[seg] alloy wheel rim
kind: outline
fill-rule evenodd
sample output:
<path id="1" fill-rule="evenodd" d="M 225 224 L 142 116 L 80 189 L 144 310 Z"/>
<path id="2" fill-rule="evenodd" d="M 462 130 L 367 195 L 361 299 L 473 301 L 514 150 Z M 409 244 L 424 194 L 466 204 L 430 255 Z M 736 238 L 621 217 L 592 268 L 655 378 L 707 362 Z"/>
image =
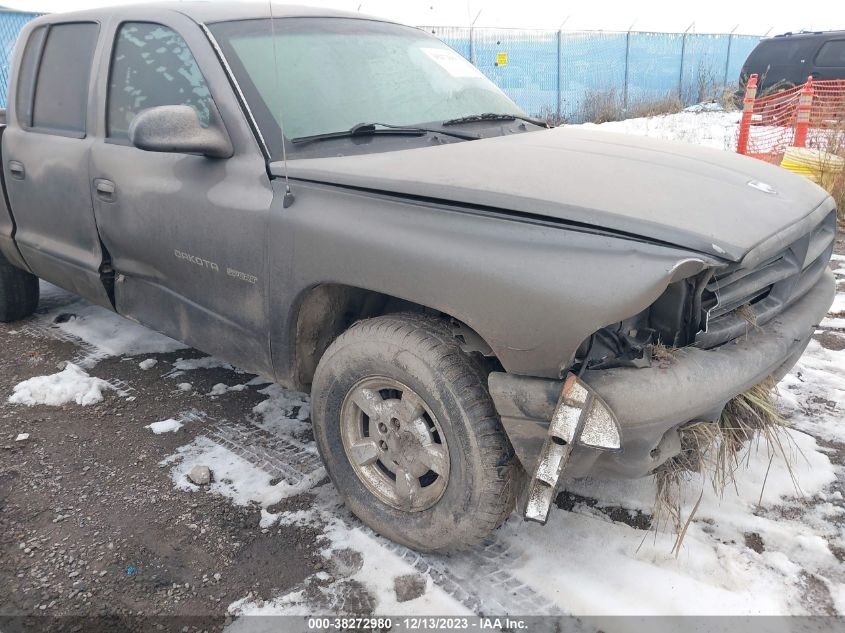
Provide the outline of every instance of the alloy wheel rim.
<path id="1" fill-rule="evenodd" d="M 389 506 L 403 511 L 418 512 L 431 508 L 442 496 L 448 484 L 450 465 L 448 447 L 440 423 L 421 397 L 410 387 L 392 378 L 376 376 L 363 379 L 354 385 L 345 398 L 341 410 L 341 436 L 346 455 L 356 474 L 368 490 Z"/>

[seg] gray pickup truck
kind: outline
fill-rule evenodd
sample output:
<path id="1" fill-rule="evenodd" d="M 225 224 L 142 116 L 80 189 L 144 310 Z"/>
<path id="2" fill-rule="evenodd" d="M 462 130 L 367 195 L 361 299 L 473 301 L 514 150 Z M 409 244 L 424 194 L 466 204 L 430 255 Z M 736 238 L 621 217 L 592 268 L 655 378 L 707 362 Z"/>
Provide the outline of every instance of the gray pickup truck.
<path id="1" fill-rule="evenodd" d="M 520 498 L 526 518 L 544 521 L 561 477 L 641 477 L 680 452 L 679 429 L 692 421 L 715 421 L 728 400 L 772 375 L 781 375 L 794 364 L 832 301 L 835 283 L 827 266 L 837 229 L 834 203 L 822 189 L 777 167 L 725 152 L 574 128 L 551 129 L 529 117 L 458 54 L 424 31 L 359 15 L 293 7 L 258 8 L 221 2 L 127 7 L 40 17 L 23 29 L 14 58 L 2 152 L 4 197 L 0 206 L 0 321 L 24 319 L 38 307 L 39 278 L 282 385 L 312 392 L 314 436 L 328 472 L 347 506 L 375 531 L 419 550 L 440 551 L 477 542 L 504 521 Z M 672 362 L 653 362 L 656 345 L 674 348 Z"/>

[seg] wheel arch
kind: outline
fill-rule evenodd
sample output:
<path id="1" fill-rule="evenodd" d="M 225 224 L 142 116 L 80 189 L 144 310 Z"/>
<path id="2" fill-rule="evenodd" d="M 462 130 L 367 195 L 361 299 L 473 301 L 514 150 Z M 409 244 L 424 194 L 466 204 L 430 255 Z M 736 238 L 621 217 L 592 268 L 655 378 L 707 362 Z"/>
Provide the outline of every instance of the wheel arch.
<path id="1" fill-rule="evenodd" d="M 482 336 L 467 324 L 448 312 L 378 291 L 339 283 L 321 283 L 304 290 L 296 303 L 295 313 L 291 321 L 293 330 L 291 350 L 293 354 L 291 369 L 291 381 L 299 388 L 305 388 L 311 384 L 318 363 L 329 346 L 336 338 L 355 323 L 363 319 L 404 312 L 439 315 L 450 321 L 456 337 L 467 352 L 477 352 L 487 357 L 495 357 L 492 347 Z"/>

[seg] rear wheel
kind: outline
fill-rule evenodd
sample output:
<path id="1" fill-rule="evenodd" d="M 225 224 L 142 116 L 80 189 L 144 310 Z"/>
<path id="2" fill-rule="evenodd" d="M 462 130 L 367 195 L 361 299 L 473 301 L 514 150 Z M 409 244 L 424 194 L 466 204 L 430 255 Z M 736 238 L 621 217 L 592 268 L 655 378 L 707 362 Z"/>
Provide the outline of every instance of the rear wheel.
<path id="1" fill-rule="evenodd" d="M 317 443 L 331 478 L 348 507 L 368 526 L 393 540 L 421 551 L 446 551 L 479 542 L 507 517 L 514 505 L 514 480 L 516 468 L 513 450 L 503 430 L 486 387 L 486 374 L 476 359 L 462 351 L 445 321 L 421 315 L 403 314 L 376 318 L 355 324 L 331 345 L 319 363 L 312 388 L 312 415 Z"/>
<path id="2" fill-rule="evenodd" d="M 38 305 L 39 297 L 39 279 L 32 274 L 14 267 L 0 254 L 0 322 L 13 322 L 27 317 L 34 313 Z"/>

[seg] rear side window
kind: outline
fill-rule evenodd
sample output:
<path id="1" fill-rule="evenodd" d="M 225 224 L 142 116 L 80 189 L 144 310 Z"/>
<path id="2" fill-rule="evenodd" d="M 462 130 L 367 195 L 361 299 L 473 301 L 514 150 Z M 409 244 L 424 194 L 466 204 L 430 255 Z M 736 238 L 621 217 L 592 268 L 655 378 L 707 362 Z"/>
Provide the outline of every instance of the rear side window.
<path id="1" fill-rule="evenodd" d="M 109 137 L 126 137 L 132 120 L 141 111 L 148 108 L 165 105 L 191 105 L 197 112 L 201 123 L 205 128 L 209 124 L 212 100 L 205 80 L 188 46 L 179 34 L 164 26 L 152 23 L 124 23 L 120 29 L 115 43 L 109 83 L 107 128 Z"/>
<path id="2" fill-rule="evenodd" d="M 27 41 L 18 71 L 18 79 L 15 97 L 15 102 L 18 121 L 21 126 L 32 127 L 32 100 L 37 74 L 39 59 L 42 51 L 47 28 L 43 26 L 33 30 Z"/>
<path id="3" fill-rule="evenodd" d="M 845 40 L 832 40 L 825 43 L 821 48 L 816 58 L 816 65 L 820 67 L 845 67 Z"/>
<path id="4" fill-rule="evenodd" d="M 783 38 L 770 40 L 762 43 L 755 49 L 749 62 L 764 66 L 777 66 L 798 64 L 804 59 L 812 55 L 812 43 L 807 40 Z"/>
<path id="5" fill-rule="evenodd" d="M 34 101 L 32 109 L 32 127 L 46 131 L 73 136 L 84 136 L 86 131 L 86 118 L 89 81 L 98 34 L 98 25 L 93 23 L 68 23 L 51 25 L 48 29 L 35 82 Z"/>

